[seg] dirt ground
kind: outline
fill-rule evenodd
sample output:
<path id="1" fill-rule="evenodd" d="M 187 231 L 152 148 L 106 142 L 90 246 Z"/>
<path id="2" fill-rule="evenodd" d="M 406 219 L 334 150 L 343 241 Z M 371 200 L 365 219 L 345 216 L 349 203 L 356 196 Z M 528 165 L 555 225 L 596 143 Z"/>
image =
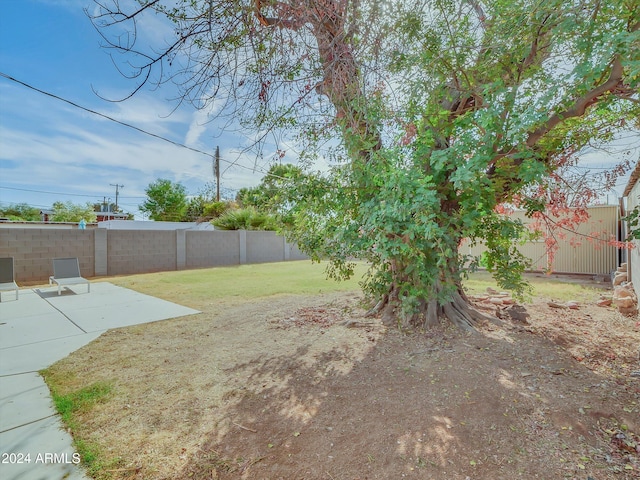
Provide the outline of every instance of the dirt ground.
<path id="1" fill-rule="evenodd" d="M 358 294 L 337 293 L 318 296 L 282 296 L 240 305 L 223 305 L 198 315 L 108 332 L 95 342 L 71 355 L 52 369 L 66 372 L 75 388 L 102 381 L 113 384 L 111 396 L 83 416 L 79 438 L 97 444 L 112 462 L 97 478 L 132 479 L 267 479 L 272 480 L 475 479 L 640 479 L 640 379 L 631 374 L 639 368 L 640 322 L 591 302 L 575 310 L 550 308 L 542 298 L 527 306 L 528 320 L 486 326 L 474 335 L 446 327 L 410 336 L 374 321 L 370 325 L 344 326 L 345 320 L 365 321 Z"/>

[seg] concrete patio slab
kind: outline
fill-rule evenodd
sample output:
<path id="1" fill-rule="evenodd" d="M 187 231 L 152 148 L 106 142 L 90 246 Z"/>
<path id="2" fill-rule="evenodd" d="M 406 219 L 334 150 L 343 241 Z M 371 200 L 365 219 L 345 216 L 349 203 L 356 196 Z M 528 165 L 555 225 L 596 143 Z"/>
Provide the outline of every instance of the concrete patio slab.
<path id="1" fill-rule="evenodd" d="M 47 387 L 37 371 L 47 367 L 97 338 L 108 329 L 141 324 L 198 313 L 198 311 L 104 282 L 91 284 L 91 293 L 86 293 L 86 286 L 81 285 L 65 288 L 59 296 L 55 287 L 20 291 L 19 300 L 0 303 L 0 453 L 9 463 L 0 463 L 0 479 L 5 480 L 31 480 L 86 479 L 78 460 L 70 435 L 65 431 L 55 410 Z"/>
<path id="2" fill-rule="evenodd" d="M 103 331 L 109 329 L 146 323 L 198 313 L 197 311 L 180 305 L 136 292 L 107 283 L 92 284 L 92 292 L 88 294 L 64 295 L 57 296 L 57 289 L 40 289 L 39 293 L 53 306 L 64 313 L 67 318 L 85 332 Z"/>
<path id="3" fill-rule="evenodd" d="M 6 432 L 22 425 L 33 423 L 54 416 L 56 412 L 53 407 L 49 389 L 39 374 L 35 373 L 23 374 L 0 377 L 0 410 L 2 414 L 0 418 L 0 432 Z"/>
<path id="4" fill-rule="evenodd" d="M 49 366 L 89 343 L 99 337 L 105 331 L 97 331 L 67 337 L 25 344 L 14 347 L 10 347 L 0 348 L 0 376 L 13 375 L 23 373 L 36 372 Z"/>
<path id="5" fill-rule="evenodd" d="M 84 480 L 88 478 L 84 473 L 83 469 L 78 465 L 77 454 L 74 449 L 69 434 L 63 429 L 57 416 L 53 416 L 48 418 L 7 431 L 0 432 L 0 452 L 14 454 L 13 461 L 0 464 L 0 477 L 4 480 Z"/>
<path id="6" fill-rule="evenodd" d="M 0 323 L 12 319 L 16 319 L 47 314 L 51 312 L 51 306 L 46 300 L 42 298 L 33 290 L 20 290 L 19 299 L 0 302 Z"/>
<path id="7" fill-rule="evenodd" d="M 47 313 L 31 316 L 26 316 L 21 318 L 9 317 L 0 321 L 0 349 L 5 348 L 18 346 L 45 341 L 57 338 L 62 338 L 87 333 L 71 322 L 64 315 L 57 311 L 51 311 Z M 42 325 L 46 325 L 45 329 Z"/>

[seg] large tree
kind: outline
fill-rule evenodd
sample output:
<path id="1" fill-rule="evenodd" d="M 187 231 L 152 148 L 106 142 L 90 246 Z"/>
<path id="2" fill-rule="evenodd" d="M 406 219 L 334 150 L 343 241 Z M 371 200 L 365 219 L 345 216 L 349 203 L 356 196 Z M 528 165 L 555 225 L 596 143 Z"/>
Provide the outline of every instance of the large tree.
<path id="1" fill-rule="evenodd" d="M 10 220 L 17 221 L 41 221 L 40 209 L 31 206 L 25 203 L 20 203 L 18 204 L 11 204 L 5 207 L 0 206 L 0 216 L 9 218 Z"/>
<path id="2" fill-rule="evenodd" d="M 279 222 L 285 226 L 291 226 L 296 219 L 292 213 L 296 211 L 300 195 L 299 187 L 307 181 L 306 175 L 301 167 L 290 164 L 274 164 L 268 170 L 258 186 L 240 189 L 235 200 L 240 203 L 242 207 L 253 207 L 260 211 L 278 216 Z"/>
<path id="3" fill-rule="evenodd" d="M 75 204 L 69 201 L 65 202 L 58 201 L 53 203 L 52 207 L 53 213 L 50 220 L 54 222 L 79 222 L 82 220 L 89 223 L 95 222 L 97 218 L 94 210 L 94 206 L 89 202 L 82 204 Z"/>
<path id="4" fill-rule="evenodd" d="M 143 212 L 147 213 L 152 220 L 159 221 L 183 221 L 188 204 L 186 190 L 182 184 L 165 179 L 159 179 L 154 182 L 150 183 L 145 190 L 147 197 L 145 201 L 140 205 L 139 209 Z"/>
<path id="5" fill-rule="evenodd" d="M 469 305 L 461 286 L 463 273 L 474 264 L 458 254 L 462 240 L 482 241 L 488 246 L 487 265 L 502 285 L 524 291 L 520 275 L 526 264 L 513 245 L 524 234 L 522 226 L 498 215 L 499 204 L 519 204 L 533 214 L 544 209 L 544 181 L 561 170 L 585 145 L 608 141 L 640 115 L 637 90 L 640 78 L 639 40 L 640 14 L 636 0 L 410 0 L 406 1 L 346 0 L 191 0 L 163 2 L 141 0 L 136 8 L 122 12 L 118 2 L 103 6 L 94 19 L 112 48 L 129 53 L 129 74 L 144 83 L 172 78 L 183 90 L 183 98 L 205 109 L 215 99 L 219 115 L 230 115 L 260 132 L 298 131 L 308 159 L 318 154 L 321 144 L 330 146 L 323 154 L 337 163 L 327 176 L 311 176 L 296 190 L 306 201 L 296 203 L 299 210 L 296 238 L 313 256 L 330 258 L 336 276 L 349 275 L 349 257 L 367 258 L 373 265 L 365 289 L 379 300 L 376 310 L 407 325 L 435 324 L 442 316 L 465 328 L 483 317 Z M 135 21 L 152 12 L 165 15 L 175 25 L 175 38 L 160 50 L 135 45 Z"/>

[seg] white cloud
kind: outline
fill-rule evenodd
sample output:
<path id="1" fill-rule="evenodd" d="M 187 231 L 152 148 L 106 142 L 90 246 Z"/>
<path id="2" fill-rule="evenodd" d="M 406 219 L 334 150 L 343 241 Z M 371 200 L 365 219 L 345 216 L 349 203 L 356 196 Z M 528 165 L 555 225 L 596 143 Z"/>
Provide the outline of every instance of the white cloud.
<path id="1" fill-rule="evenodd" d="M 197 145 L 200 141 L 200 137 L 213 125 L 213 121 L 226 102 L 222 99 L 216 98 L 204 108 L 196 110 L 192 115 L 192 117 L 188 132 L 185 137 L 185 144 L 190 146 Z"/>
<path id="2" fill-rule="evenodd" d="M 185 144 L 189 146 L 197 145 L 202 135 L 207 129 L 207 124 L 209 120 L 207 112 L 203 110 L 198 110 L 192 115 L 192 119 L 189 128 L 185 137 Z"/>

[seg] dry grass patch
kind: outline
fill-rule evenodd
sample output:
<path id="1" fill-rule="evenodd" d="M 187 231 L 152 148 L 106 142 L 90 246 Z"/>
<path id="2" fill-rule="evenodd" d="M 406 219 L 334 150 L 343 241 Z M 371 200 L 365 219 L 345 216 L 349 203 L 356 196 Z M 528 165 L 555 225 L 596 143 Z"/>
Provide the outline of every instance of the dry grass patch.
<path id="1" fill-rule="evenodd" d="M 116 283 L 198 308 L 202 314 L 111 331 L 52 367 L 47 372 L 49 384 L 62 395 L 70 395 L 96 384 L 109 384 L 109 394 L 86 410 L 74 412 L 74 438 L 97 447 L 98 468 L 91 473 L 98 479 L 385 479 L 406 478 L 443 480 L 488 479 L 633 479 L 640 474 L 637 446 L 640 412 L 640 384 L 628 374 L 636 365 L 632 352 L 640 342 L 640 327 L 609 309 L 592 306 L 598 294 L 575 283 L 562 288 L 572 299 L 583 293 L 581 310 L 552 310 L 544 300 L 528 305 L 529 323 L 485 327 L 478 336 L 444 328 L 407 336 L 374 322 L 354 329 L 343 326 L 347 319 L 362 321 L 361 295 L 355 290 L 330 292 L 320 267 L 298 264 L 301 272 L 284 263 L 283 270 L 297 279 L 286 286 L 298 294 L 289 296 L 282 291 L 280 265 L 233 269 L 239 278 L 224 278 L 216 271 L 175 272 L 114 279 Z M 229 299 L 229 282 L 250 287 Z M 271 282 L 259 276 L 260 270 L 273 272 Z M 555 294 L 561 290 L 556 283 L 548 288 Z M 597 352 L 618 352 L 606 358 Z M 477 288 L 487 288 L 479 277 Z"/>
<path id="2" fill-rule="evenodd" d="M 328 372 L 346 372 L 365 355 L 373 342 L 359 330 L 337 329 L 326 335 L 324 330 L 291 328 L 288 322 L 296 315 L 301 298 L 297 296 L 250 302 L 218 312 L 207 312 L 189 317 L 111 331 L 49 369 L 46 376 L 48 382 L 68 395 L 86 388 L 85 383 L 113 381 L 111 401 L 94 406 L 90 413 L 78 412 L 74 415 L 74 437 L 93 444 L 100 444 L 105 464 L 127 457 L 128 473 L 141 471 L 141 478 L 169 478 L 212 437 L 222 439 L 232 431 L 257 421 L 255 415 L 241 417 L 232 413 L 233 406 L 267 388 L 273 389 L 278 385 L 271 376 L 243 373 L 242 365 L 260 365 L 272 361 L 272 356 L 291 358 L 290 372 L 299 367 L 308 368 L 320 358 L 328 359 L 322 367 Z M 341 313 L 357 307 L 358 297 L 348 294 L 327 294 L 306 307 L 322 309 L 330 298 L 340 299 L 352 305 L 340 307 Z M 299 418 L 312 415 L 314 406 L 292 398 L 286 409 Z M 115 470 L 95 473 L 95 478 L 125 478 Z M 79 373 L 70 377 L 67 372 Z"/>

